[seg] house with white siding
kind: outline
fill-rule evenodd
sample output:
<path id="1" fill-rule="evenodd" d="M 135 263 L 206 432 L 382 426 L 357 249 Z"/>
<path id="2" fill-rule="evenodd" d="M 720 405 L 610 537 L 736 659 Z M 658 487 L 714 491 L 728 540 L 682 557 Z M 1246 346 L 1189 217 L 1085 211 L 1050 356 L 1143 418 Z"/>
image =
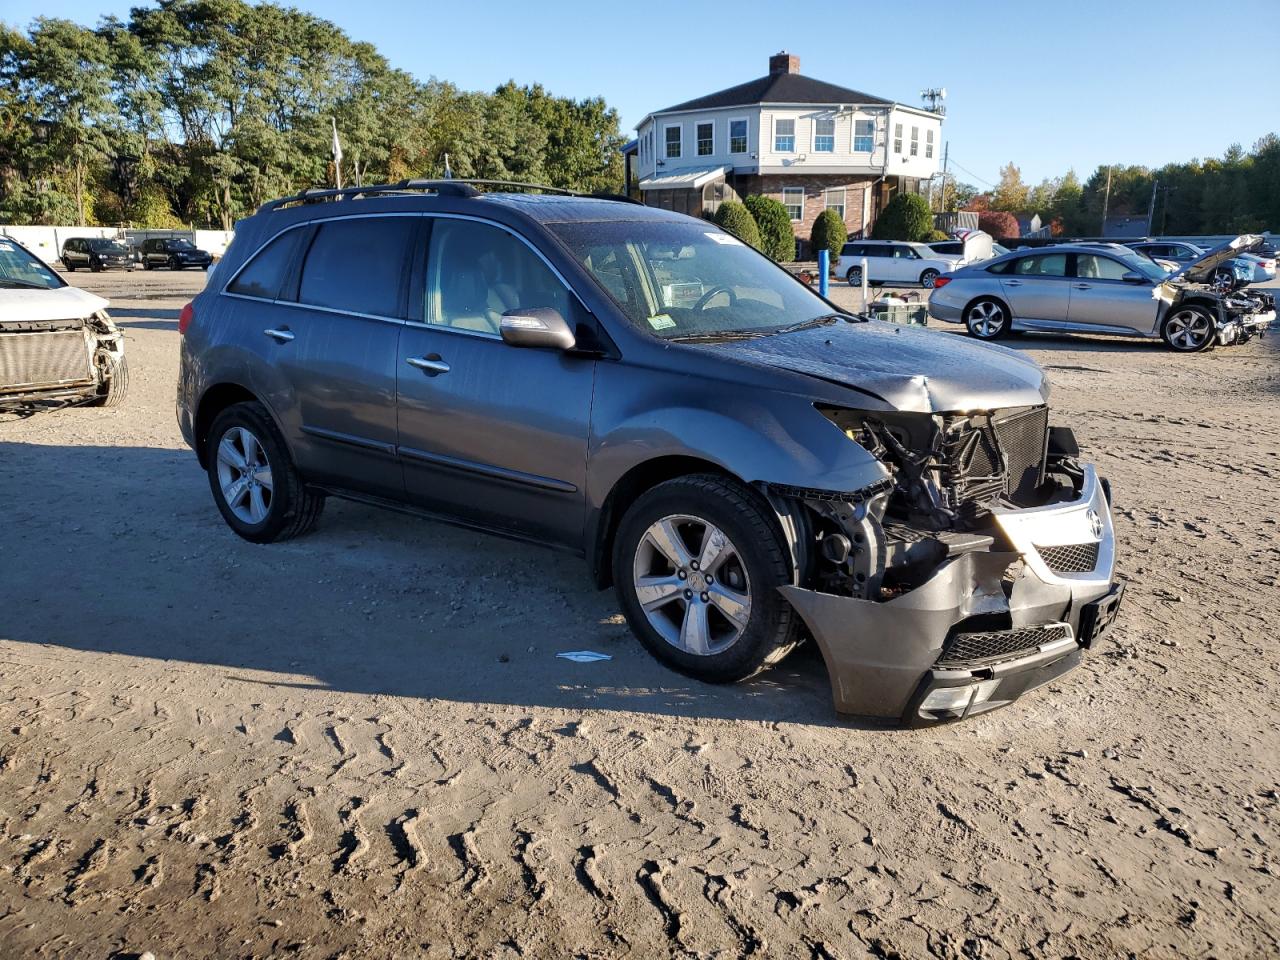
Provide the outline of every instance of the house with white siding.
<path id="1" fill-rule="evenodd" d="M 799 74 L 799 58 L 784 51 L 769 58 L 769 75 L 648 114 L 637 127 L 637 137 L 626 149 L 628 191 L 648 204 L 695 215 L 711 215 L 722 201 L 752 194 L 772 196 L 787 206 L 797 236 L 806 238 L 818 213 L 830 207 L 839 211 L 851 236 L 863 236 L 895 192 L 920 192 L 920 184 L 937 174 L 941 159 L 941 115 Z"/>

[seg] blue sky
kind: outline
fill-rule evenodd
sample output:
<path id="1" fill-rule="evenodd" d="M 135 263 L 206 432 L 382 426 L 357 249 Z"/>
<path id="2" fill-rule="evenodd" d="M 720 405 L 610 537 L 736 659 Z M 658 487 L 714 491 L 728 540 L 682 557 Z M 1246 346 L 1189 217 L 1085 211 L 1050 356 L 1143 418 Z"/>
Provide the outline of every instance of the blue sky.
<path id="1" fill-rule="evenodd" d="M 1220 155 L 1233 141 L 1248 147 L 1266 132 L 1280 132 L 1280 7 L 1276 0 L 1235 0 L 1216 8 L 1197 0 L 1161 0 L 1157 4 L 1081 0 L 1068 4 L 990 0 L 980 5 L 928 0 L 908 4 L 719 2 L 591 3 L 563 2 L 402 3 L 391 0 L 300 0 L 295 5 L 335 22 L 356 39 L 373 43 L 393 64 L 425 79 L 433 75 L 468 89 L 490 89 L 504 81 L 540 82 L 554 93 L 576 97 L 600 95 L 619 111 L 627 135 L 646 112 L 764 75 L 769 55 L 783 48 L 800 56 L 802 73 L 916 106 L 923 87 L 946 86 L 949 119 L 943 128 L 958 178 L 980 185 L 996 181 L 1000 166 L 1013 159 L 1032 182 L 1074 167 L 1083 179 L 1101 163 L 1150 164 Z M 0 19 L 22 27 L 41 14 L 94 24 L 104 13 L 127 17 L 130 0 L 3 0 Z"/>

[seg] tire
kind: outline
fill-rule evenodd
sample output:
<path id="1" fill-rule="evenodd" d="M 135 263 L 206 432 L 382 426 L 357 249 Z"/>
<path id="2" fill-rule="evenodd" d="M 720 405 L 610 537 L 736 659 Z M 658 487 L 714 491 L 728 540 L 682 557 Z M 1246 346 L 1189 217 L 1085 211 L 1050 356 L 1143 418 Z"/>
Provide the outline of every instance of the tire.
<path id="1" fill-rule="evenodd" d="M 73 262 L 64 259 L 64 267 L 68 273 L 75 273 L 76 268 Z"/>
<path id="2" fill-rule="evenodd" d="M 969 304 L 964 310 L 964 321 L 969 334 L 980 340 L 994 340 L 1005 336 L 1010 332 L 1011 314 L 1007 304 L 993 297 L 981 297 Z"/>
<path id="3" fill-rule="evenodd" d="M 741 681 L 780 661 L 798 644 L 802 624 L 776 587 L 793 582 L 789 557 L 770 513 L 752 492 L 735 482 L 711 475 L 691 475 L 664 482 L 639 497 L 623 516 L 614 541 L 612 564 L 619 602 L 632 631 L 654 657 L 677 671 L 708 683 Z M 709 566 L 711 581 L 695 565 L 700 555 L 705 558 L 702 536 L 712 528 L 725 537 L 718 559 Z M 735 625 L 724 610 L 736 611 L 741 617 L 743 604 L 733 598 L 748 598 L 742 624 Z M 672 561 L 670 536 L 680 537 L 675 554 L 682 554 L 685 566 L 679 567 Z M 653 597 L 647 614 L 637 590 L 647 588 Z M 685 638 L 699 636 L 706 642 L 686 643 Z M 701 622 L 703 631 L 688 629 L 688 624 Z M 656 584 L 636 583 L 649 576 Z"/>
<path id="4" fill-rule="evenodd" d="M 846 280 L 849 285 L 854 286 L 861 286 L 861 267 L 851 267 L 846 274 Z"/>
<path id="5" fill-rule="evenodd" d="M 144 257 L 141 262 L 142 268 L 145 271 L 150 271 L 152 268 L 149 260 Z"/>
<path id="6" fill-rule="evenodd" d="M 210 268 L 210 264 L 205 264 L 201 267 L 202 271 L 207 273 Z"/>
<path id="7" fill-rule="evenodd" d="M 99 263 L 95 263 L 92 259 L 89 263 L 90 271 L 94 273 L 101 272 L 103 271 L 103 266 Z"/>
<path id="8" fill-rule="evenodd" d="M 923 287 L 932 289 L 939 275 L 939 271 L 932 269 L 926 269 L 920 276 L 919 281 Z"/>
<path id="9" fill-rule="evenodd" d="M 105 355 L 107 381 L 99 389 L 99 393 L 88 405 L 98 407 L 115 407 L 121 405 L 128 393 L 129 377 L 127 359 L 123 356 Z"/>
<path id="10" fill-rule="evenodd" d="M 176 259 L 171 258 L 168 263 L 169 269 L 173 271 L 177 271 L 181 269 L 181 266 Z"/>
<path id="11" fill-rule="evenodd" d="M 1161 325 L 1161 336 L 1168 347 L 1176 352 L 1189 353 L 1202 351 L 1211 347 L 1215 339 L 1215 324 L 1213 316 L 1207 308 L 1193 304 L 1173 307 L 1166 315 Z"/>
<path id="12" fill-rule="evenodd" d="M 1233 283 L 1235 280 L 1235 272 L 1229 267 L 1223 266 L 1215 269 L 1210 279 L 1215 283 Z"/>
<path id="13" fill-rule="evenodd" d="M 310 532 L 316 525 L 324 506 L 325 496 L 307 489 L 295 466 L 282 436 L 264 407 L 255 401 L 231 405 L 214 420 L 209 436 L 207 472 L 214 500 L 224 519 L 234 532 L 252 543 L 268 543 L 287 540 Z M 257 495 L 251 488 L 231 506 L 224 492 L 224 480 L 230 485 L 246 476 L 257 482 Z M 236 456 L 223 456 L 222 445 L 225 438 L 230 445 L 229 454 L 238 455 L 243 465 L 246 446 L 250 446 L 251 463 L 259 463 L 259 468 L 242 474 L 243 467 L 235 465 Z M 265 510 L 259 520 L 254 518 L 255 499 Z M 264 456 L 266 471 L 261 469 Z M 255 448 L 246 440 L 246 433 Z"/>

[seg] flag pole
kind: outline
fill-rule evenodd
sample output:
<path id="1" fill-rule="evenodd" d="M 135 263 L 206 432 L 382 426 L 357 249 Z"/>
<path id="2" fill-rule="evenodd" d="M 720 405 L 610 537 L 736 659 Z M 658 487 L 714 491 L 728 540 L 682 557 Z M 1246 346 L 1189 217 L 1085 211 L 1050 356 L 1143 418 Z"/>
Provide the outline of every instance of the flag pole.
<path id="1" fill-rule="evenodd" d="M 341 161 L 343 155 L 336 125 L 336 118 L 331 117 L 332 131 L 332 153 L 334 165 L 335 188 L 342 189 Z"/>

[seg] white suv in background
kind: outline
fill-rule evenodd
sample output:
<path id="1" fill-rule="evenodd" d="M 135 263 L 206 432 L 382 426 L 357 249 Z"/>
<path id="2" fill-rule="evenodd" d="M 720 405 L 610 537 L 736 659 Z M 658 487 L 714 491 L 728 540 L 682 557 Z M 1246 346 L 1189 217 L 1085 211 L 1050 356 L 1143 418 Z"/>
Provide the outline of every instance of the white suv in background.
<path id="1" fill-rule="evenodd" d="M 901 241 L 859 240 L 847 242 L 842 249 L 838 265 L 851 285 L 861 285 L 862 259 L 866 258 L 869 284 L 917 284 L 931 289 L 939 275 L 956 270 L 958 258 L 953 255 L 938 255 L 927 244 Z"/>

